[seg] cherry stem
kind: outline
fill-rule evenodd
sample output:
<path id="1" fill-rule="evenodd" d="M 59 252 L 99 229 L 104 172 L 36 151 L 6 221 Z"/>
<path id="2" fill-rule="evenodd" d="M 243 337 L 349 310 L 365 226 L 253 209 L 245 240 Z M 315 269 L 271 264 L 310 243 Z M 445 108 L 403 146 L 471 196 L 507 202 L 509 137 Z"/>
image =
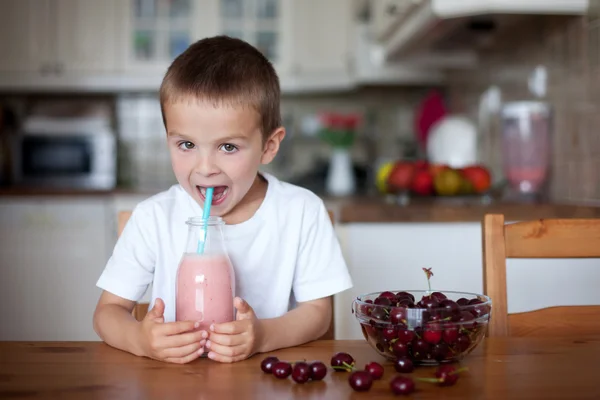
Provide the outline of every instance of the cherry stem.
<path id="1" fill-rule="evenodd" d="M 352 371 L 354 369 L 354 365 L 349 365 L 349 364 L 345 362 L 341 363 L 346 367 L 348 371 Z"/>

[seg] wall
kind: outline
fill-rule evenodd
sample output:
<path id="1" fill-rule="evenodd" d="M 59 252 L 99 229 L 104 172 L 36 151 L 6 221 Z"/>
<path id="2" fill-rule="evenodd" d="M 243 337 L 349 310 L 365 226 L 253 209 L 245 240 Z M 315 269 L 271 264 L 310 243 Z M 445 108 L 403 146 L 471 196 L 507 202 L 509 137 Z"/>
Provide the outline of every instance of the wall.
<path id="1" fill-rule="evenodd" d="M 554 110 L 552 173 L 549 183 L 549 195 L 552 200 L 559 201 L 600 203 L 600 121 L 600 2 L 593 2 L 588 16 L 579 18 L 547 17 L 536 19 L 513 30 L 508 37 L 497 38 L 493 46 L 481 53 L 481 63 L 476 71 L 456 71 L 451 74 L 449 89 L 451 108 L 456 112 L 463 112 L 477 120 L 478 116 L 480 96 L 494 84 L 500 89 L 502 101 L 531 99 L 526 82 L 536 66 L 547 67 L 548 75 L 546 100 L 551 103 Z M 500 142 L 501 133 L 496 115 L 489 124 L 482 126 L 481 151 L 482 159 L 490 163 L 496 175 L 502 174 L 500 152 L 496 147 Z"/>

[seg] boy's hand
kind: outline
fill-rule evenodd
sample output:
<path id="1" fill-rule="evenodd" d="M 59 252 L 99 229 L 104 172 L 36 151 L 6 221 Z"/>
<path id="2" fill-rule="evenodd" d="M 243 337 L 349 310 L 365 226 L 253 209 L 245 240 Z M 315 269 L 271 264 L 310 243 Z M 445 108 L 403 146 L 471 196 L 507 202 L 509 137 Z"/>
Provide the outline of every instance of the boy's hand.
<path id="1" fill-rule="evenodd" d="M 210 350 L 208 357 L 216 361 L 228 363 L 240 361 L 245 359 L 257 352 L 262 334 L 260 324 L 251 306 L 245 301 L 238 297 L 234 298 L 234 305 L 237 310 L 236 321 L 212 325 L 209 339 L 206 344 L 206 348 Z"/>
<path id="2" fill-rule="evenodd" d="M 154 307 L 149 311 L 141 323 L 140 328 L 139 340 L 143 355 L 157 360 L 181 364 L 190 362 L 197 358 L 203 353 L 207 335 L 206 331 L 192 331 L 199 326 L 199 322 L 189 321 L 185 321 L 165 323 L 163 314 L 165 306 L 161 298 L 157 298 Z"/>

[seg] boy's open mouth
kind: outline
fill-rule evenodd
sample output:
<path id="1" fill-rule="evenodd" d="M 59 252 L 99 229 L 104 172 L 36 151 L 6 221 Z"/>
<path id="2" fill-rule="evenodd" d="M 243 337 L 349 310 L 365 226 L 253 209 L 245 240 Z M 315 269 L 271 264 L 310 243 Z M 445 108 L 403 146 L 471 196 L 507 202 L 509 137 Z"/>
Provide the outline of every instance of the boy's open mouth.
<path id="1" fill-rule="evenodd" d="M 214 186 L 212 204 L 213 206 L 218 205 L 222 203 L 226 197 L 229 191 L 229 186 Z M 205 201 L 206 197 L 206 187 L 200 186 L 196 186 L 202 200 Z"/>

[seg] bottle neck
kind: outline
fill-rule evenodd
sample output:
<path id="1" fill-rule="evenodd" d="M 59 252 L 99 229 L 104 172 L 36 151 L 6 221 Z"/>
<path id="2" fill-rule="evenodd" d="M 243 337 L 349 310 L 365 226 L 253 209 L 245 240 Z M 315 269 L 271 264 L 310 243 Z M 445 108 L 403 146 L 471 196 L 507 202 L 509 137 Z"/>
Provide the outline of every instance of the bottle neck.
<path id="1" fill-rule="evenodd" d="M 206 222 L 200 218 L 191 218 L 186 222 L 188 225 L 188 237 L 185 252 L 189 253 L 209 255 L 227 254 L 222 226 L 225 224 L 222 219 L 218 217 L 210 217 Z"/>

